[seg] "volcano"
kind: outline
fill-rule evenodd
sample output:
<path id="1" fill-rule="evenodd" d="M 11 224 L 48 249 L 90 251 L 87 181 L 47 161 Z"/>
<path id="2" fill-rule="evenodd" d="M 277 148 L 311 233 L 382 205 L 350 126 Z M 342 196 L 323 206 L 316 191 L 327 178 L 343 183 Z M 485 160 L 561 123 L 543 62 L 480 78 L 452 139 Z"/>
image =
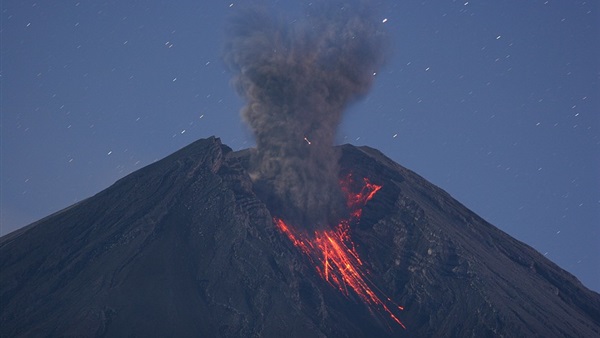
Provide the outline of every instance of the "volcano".
<path id="1" fill-rule="evenodd" d="M 423 178 L 397 164 L 372 147 L 339 146 L 341 179 L 351 174 L 355 183 L 345 191 L 367 197 L 353 200 L 354 213 L 328 232 L 303 233 L 301 228 L 276 217 L 275 203 L 257 192 L 247 169 L 252 149 L 235 152 L 214 137 L 199 140 L 169 156 L 123 178 L 104 191 L 30 225 L 0 238 L 0 333 L 2 337 L 37 336 L 310 337 L 444 337 L 487 336 L 600 337 L 600 295 L 586 288 L 573 276 L 525 244 L 500 231 Z M 381 302 L 364 300 L 361 285 Z M 351 285 L 356 274 L 364 284 Z M 342 254 L 336 256 L 339 244 Z"/>

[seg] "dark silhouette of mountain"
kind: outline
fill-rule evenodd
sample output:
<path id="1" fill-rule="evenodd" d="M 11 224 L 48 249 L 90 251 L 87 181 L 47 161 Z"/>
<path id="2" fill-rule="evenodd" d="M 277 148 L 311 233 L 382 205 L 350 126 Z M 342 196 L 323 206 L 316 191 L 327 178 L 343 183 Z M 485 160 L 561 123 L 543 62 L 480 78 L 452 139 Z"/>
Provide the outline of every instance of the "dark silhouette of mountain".
<path id="1" fill-rule="evenodd" d="M 360 302 L 351 292 L 347 296 L 330 286 L 316 272 L 314 265 L 275 227 L 269 209 L 253 191 L 253 184 L 245 168 L 250 150 L 234 152 L 215 138 L 200 140 L 163 159 L 133 173 L 94 196 L 21 229 L 0 238 L 0 332 L 3 337 L 25 336 L 254 337 L 445 337 L 503 337 L 600 337 L 600 295 L 584 287 L 577 279 L 529 247 L 492 226 L 438 188 L 369 147 L 341 146 L 341 168 L 383 186 L 364 207 L 361 220 L 350 229 L 356 248 L 369 271 L 370 282 L 405 309 L 400 315 L 406 330 Z"/>

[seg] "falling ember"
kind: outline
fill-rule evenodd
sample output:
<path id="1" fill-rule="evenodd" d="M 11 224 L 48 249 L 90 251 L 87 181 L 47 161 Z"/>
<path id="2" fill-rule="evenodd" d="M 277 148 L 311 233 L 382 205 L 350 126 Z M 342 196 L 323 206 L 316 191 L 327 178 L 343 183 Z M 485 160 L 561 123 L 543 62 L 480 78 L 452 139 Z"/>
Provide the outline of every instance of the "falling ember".
<path id="1" fill-rule="evenodd" d="M 318 230 L 311 236 L 297 230 L 285 223 L 282 219 L 275 217 L 274 222 L 281 232 L 285 234 L 292 243 L 306 255 L 316 267 L 318 274 L 326 281 L 345 295 L 349 296 L 351 290 L 367 305 L 386 312 L 396 323 L 405 328 L 404 324 L 399 320 L 397 313 L 404 308 L 397 305 L 389 298 L 376 288 L 368 278 L 366 269 L 355 248 L 350 235 L 350 221 L 356 221 L 360 218 L 363 206 L 374 196 L 381 186 L 371 183 L 368 179 L 364 178 L 364 184 L 358 193 L 352 191 L 350 187 L 352 183 L 352 178 L 350 175 L 340 182 L 343 191 L 347 198 L 347 204 L 350 211 L 351 217 L 341 221 L 334 229 L 324 230 Z"/>

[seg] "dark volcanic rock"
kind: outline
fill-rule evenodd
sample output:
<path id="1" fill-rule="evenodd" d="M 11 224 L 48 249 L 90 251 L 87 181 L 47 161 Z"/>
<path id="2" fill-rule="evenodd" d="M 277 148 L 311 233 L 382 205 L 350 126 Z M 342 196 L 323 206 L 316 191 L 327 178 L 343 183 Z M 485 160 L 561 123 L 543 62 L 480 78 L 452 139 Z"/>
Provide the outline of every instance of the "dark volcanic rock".
<path id="1" fill-rule="evenodd" d="M 345 296 L 320 279 L 311 263 L 274 227 L 269 210 L 255 193 L 250 179 L 244 168 L 249 151 L 233 152 L 216 138 L 201 140 L 116 182 L 113 186 L 92 197 L 0 239 L 0 335 L 5 336 L 141 336 L 273 337 L 496 336 L 559 336 L 592 337 L 600 335 L 600 296 L 531 248 L 493 227 L 436 187 L 369 147 L 342 146 L 341 168 L 384 186 L 364 208 L 362 220 L 351 229 L 358 251 L 369 268 L 371 281 L 406 310 L 401 314 L 407 330 L 387 321 L 385 317 L 371 312 L 354 296 Z"/>

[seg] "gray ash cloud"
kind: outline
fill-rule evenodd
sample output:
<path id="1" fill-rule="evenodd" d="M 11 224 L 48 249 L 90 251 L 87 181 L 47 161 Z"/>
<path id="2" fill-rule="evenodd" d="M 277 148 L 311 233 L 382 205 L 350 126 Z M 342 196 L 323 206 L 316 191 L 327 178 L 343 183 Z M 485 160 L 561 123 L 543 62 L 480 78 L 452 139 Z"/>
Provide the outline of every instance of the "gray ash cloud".
<path id="1" fill-rule="evenodd" d="M 253 177 L 258 190 L 269 197 L 273 213 L 298 225 L 307 226 L 318 226 L 337 221 L 345 212 L 345 202 L 338 183 L 338 155 L 333 146 L 337 127 L 347 106 L 367 93 L 378 70 L 383 64 L 386 44 L 381 19 L 376 17 L 364 1 L 324 1 L 311 3 L 302 17 L 297 20 L 271 16 L 265 8 L 245 8 L 238 11 L 230 23 L 224 57 L 225 62 L 235 72 L 234 85 L 247 102 L 241 113 L 244 120 L 255 135 L 257 148 L 251 162 Z"/>

